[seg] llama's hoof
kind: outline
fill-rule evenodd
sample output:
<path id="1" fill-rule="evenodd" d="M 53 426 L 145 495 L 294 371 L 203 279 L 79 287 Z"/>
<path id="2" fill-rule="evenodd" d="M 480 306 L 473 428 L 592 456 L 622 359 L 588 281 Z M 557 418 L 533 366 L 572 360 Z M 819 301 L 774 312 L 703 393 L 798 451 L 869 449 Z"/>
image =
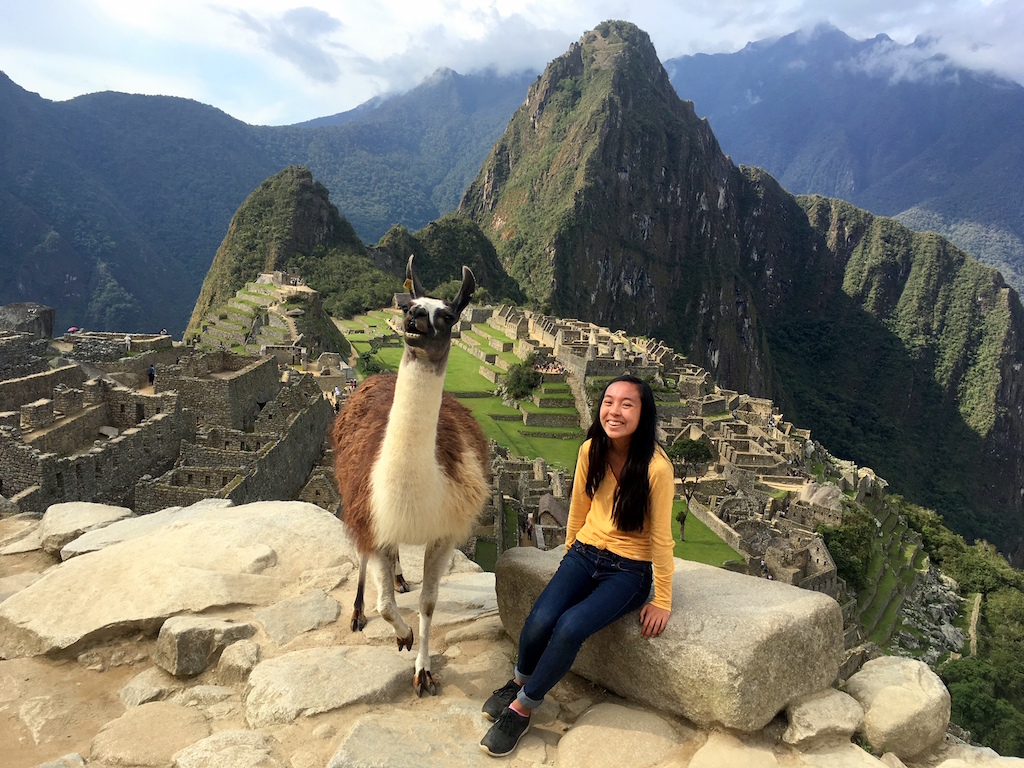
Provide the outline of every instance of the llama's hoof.
<path id="1" fill-rule="evenodd" d="M 411 652 L 413 641 L 413 632 L 410 627 L 408 636 L 404 638 L 396 635 L 397 646 L 399 651 L 406 650 L 410 650 Z"/>
<path id="2" fill-rule="evenodd" d="M 406 593 L 410 592 L 411 588 L 408 583 L 401 574 L 395 576 L 394 586 L 396 593 Z"/>
<path id="3" fill-rule="evenodd" d="M 352 616 L 350 624 L 350 628 L 352 632 L 361 631 L 365 628 L 367 621 L 365 615 L 356 611 Z"/>
<path id="4" fill-rule="evenodd" d="M 432 696 L 437 696 L 437 689 L 430 672 L 426 670 L 420 670 L 414 678 L 414 687 L 417 697 L 422 697 L 424 689 Z"/>

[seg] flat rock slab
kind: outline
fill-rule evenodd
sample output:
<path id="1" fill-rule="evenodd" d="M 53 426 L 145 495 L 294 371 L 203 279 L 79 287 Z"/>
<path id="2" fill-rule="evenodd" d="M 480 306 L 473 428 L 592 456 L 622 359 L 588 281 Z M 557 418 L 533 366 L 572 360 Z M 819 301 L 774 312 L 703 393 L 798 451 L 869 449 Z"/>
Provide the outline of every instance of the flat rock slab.
<path id="1" fill-rule="evenodd" d="M 751 746 L 729 734 L 715 731 L 711 733 L 703 746 L 698 749 L 689 763 L 687 768 L 779 768 L 779 762 L 771 750 L 761 746 Z"/>
<path id="2" fill-rule="evenodd" d="M 495 760 L 479 749 L 479 742 L 490 725 L 480 714 L 478 705 L 472 707 L 463 702 L 444 713 L 405 710 L 399 718 L 392 713 L 372 714 L 361 717 L 342 741 L 328 763 L 327 768 L 438 768 L 494 768 Z M 515 755 L 518 759 L 538 737 L 529 731 L 523 738 Z"/>
<path id="3" fill-rule="evenodd" d="M 334 622 L 340 616 L 340 606 L 336 600 L 317 588 L 297 597 L 284 600 L 254 613 L 253 619 L 262 624 L 267 634 L 279 645 L 283 645 L 303 633 Z"/>
<path id="4" fill-rule="evenodd" d="M 313 715 L 356 703 L 392 701 L 398 695 L 412 696 L 413 666 L 408 655 L 401 655 L 396 648 L 347 646 L 343 647 L 304 649 L 263 661 L 251 671 L 244 700 L 246 721 L 254 728 L 293 721 L 299 717 Z"/>
<path id="5" fill-rule="evenodd" d="M 62 651 L 77 652 L 100 639 L 128 635 L 138 631 L 155 632 L 166 618 L 181 613 L 199 613 L 218 606 L 268 605 L 293 595 L 302 573 L 310 569 L 330 568 L 357 556 L 340 520 L 321 508 L 301 502 L 260 502 L 231 508 L 207 510 L 191 519 L 173 522 L 149 533 L 67 561 L 47 571 L 43 578 L 0 603 L 0 659 Z"/>
<path id="6" fill-rule="evenodd" d="M 151 702 L 130 709 L 121 717 L 105 725 L 93 739 L 90 760 L 121 766 L 150 766 L 159 767 L 171 765 L 174 753 L 210 735 L 210 726 L 203 715 L 195 709 L 166 702 Z M 146 738 L 140 738 L 140 734 L 146 734 Z"/>
<path id="7" fill-rule="evenodd" d="M 174 768 L 268 768 L 282 768 L 282 763 L 273 757 L 274 740 L 265 735 L 256 732 L 244 730 L 229 730 L 214 734 L 182 750 L 175 755 Z"/>
<path id="8" fill-rule="evenodd" d="M 826 595 L 677 559 L 673 583 L 673 614 L 666 631 L 656 639 L 642 638 L 637 613 L 630 614 L 587 640 L 572 669 L 581 676 L 632 701 L 682 716 L 703 727 L 718 724 L 744 731 L 760 730 L 794 699 L 830 687 L 837 674 L 843 645 L 841 608 L 836 601 Z M 503 624 L 512 638 L 517 639 L 535 599 L 557 569 L 563 550 L 543 551 L 524 547 L 510 549 L 500 556 L 496 569 L 497 600 Z"/>
<path id="9" fill-rule="evenodd" d="M 20 540 L 39 527 L 40 517 L 22 513 L 7 517 L 0 517 L 0 554 L 4 554 L 4 549 L 11 544 Z"/>
<path id="10" fill-rule="evenodd" d="M 669 722 L 653 713 L 605 702 L 588 710 L 560 740 L 558 746 L 558 768 L 619 768 L 624 765 L 633 768 L 650 768 L 663 764 L 679 750 L 682 737 Z"/>
<path id="11" fill-rule="evenodd" d="M 132 510 L 124 507 L 88 502 L 66 502 L 50 505 L 44 514 L 39 527 L 42 549 L 50 554 L 56 554 L 69 542 L 86 532 L 109 525 L 117 521 L 134 516 Z"/>
<path id="12" fill-rule="evenodd" d="M 190 519 L 208 510 L 228 508 L 234 505 L 230 499 L 206 499 L 186 507 L 173 507 L 150 514 L 122 519 L 100 528 L 86 532 L 64 545 L 60 550 L 60 559 L 65 560 L 78 555 L 99 550 L 116 543 L 146 535 L 172 522 Z"/>

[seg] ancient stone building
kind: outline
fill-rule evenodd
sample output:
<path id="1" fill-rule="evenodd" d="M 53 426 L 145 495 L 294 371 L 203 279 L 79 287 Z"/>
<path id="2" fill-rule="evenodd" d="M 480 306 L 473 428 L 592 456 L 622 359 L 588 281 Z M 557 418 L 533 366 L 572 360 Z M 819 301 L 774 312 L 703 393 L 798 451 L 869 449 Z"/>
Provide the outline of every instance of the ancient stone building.
<path id="1" fill-rule="evenodd" d="M 3 483 L 3 493 L 25 511 L 41 513 L 51 504 L 74 500 L 132 504 L 135 480 L 147 472 L 163 471 L 177 459 L 182 442 L 195 436 L 195 416 L 181 409 L 176 394 L 147 395 L 98 379 L 90 379 L 77 388 L 60 382 L 54 386 L 50 397 L 22 404 L 18 410 L 0 413 L 0 479 Z"/>

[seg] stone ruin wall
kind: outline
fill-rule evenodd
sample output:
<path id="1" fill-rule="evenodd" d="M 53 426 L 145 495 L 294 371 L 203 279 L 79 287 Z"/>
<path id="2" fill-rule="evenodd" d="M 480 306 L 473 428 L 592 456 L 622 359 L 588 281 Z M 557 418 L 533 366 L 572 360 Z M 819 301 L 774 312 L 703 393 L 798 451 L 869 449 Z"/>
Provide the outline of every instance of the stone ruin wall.
<path id="1" fill-rule="evenodd" d="M 22 405 L 38 400 L 51 397 L 56 386 L 61 385 L 72 387 L 80 387 L 86 379 L 86 375 L 78 365 L 66 365 L 58 368 L 0 381 L 0 412 L 15 410 Z"/>
<path id="2" fill-rule="evenodd" d="M 0 462 L 5 480 L 5 494 L 8 480 L 21 493 L 14 499 L 24 511 L 42 514 L 51 504 L 67 501 L 100 501 L 133 505 L 133 482 L 140 473 L 163 471 L 177 459 L 181 442 L 194 437 L 195 423 L 188 415 L 177 409 L 171 413 L 161 412 L 78 455 L 60 457 L 54 453 L 44 453 L 18 439 L 0 433 Z"/>
<path id="3" fill-rule="evenodd" d="M 170 336 L 161 334 L 136 334 L 85 332 L 84 333 L 66 334 L 62 340 L 72 344 L 71 358 L 88 362 L 113 362 L 129 356 L 129 352 L 134 353 L 173 347 L 173 342 Z M 130 351 L 125 340 L 126 335 L 131 337 Z"/>
<path id="4" fill-rule="evenodd" d="M 174 468 L 157 479 L 139 482 L 136 492 L 136 514 L 145 514 L 170 506 L 188 504 L 207 497 L 228 498 L 238 504 L 265 499 L 294 497 L 301 489 L 320 453 L 323 435 L 335 413 L 310 375 L 304 376 L 280 389 L 276 398 L 266 404 L 255 420 L 255 433 L 219 427 L 206 432 L 206 444 L 185 446 L 182 459 Z"/>
<path id="5" fill-rule="evenodd" d="M 0 331 L 0 381 L 28 376 L 45 371 L 47 367 L 46 353 L 48 349 L 49 339 L 37 337 L 28 333 Z"/>
<path id="6" fill-rule="evenodd" d="M 183 407 L 194 411 L 205 425 L 218 425 L 240 430 L 253 429 L 262 404 L 269 403 L 277 394 L 281 385 L 276 361 L 272 358 L 264 358 L 257 361 L 228 352 L 216 351 L 184 359 L 180 365 L 168 366 L 161 371 L 156 383 L 157 392 L 172 390 L 176 391 Z M 213 379 L 210 374 L 227 372 L 228 376 Z"/>

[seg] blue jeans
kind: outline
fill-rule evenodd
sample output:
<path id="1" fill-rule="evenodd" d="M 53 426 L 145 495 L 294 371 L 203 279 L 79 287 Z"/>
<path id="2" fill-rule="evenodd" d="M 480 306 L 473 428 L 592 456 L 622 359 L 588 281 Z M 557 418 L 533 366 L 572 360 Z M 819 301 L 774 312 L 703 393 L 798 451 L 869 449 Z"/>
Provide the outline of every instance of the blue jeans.
<path id="1" fill-rule="evenodd" d="M 515 670 L 516 678 L 524 684 L 517 697 L 520 704 L 531 709 L 540 706 L 546 694 L 570 669 L 585 640 L 620 617 L 642 606 L 650 592 L 653 579 L 651 563 L 629 559 L 577 541 L 570 548 L 563 558 L 556 572 L 535 603 L 520 634 L 518 659 Z"/>

